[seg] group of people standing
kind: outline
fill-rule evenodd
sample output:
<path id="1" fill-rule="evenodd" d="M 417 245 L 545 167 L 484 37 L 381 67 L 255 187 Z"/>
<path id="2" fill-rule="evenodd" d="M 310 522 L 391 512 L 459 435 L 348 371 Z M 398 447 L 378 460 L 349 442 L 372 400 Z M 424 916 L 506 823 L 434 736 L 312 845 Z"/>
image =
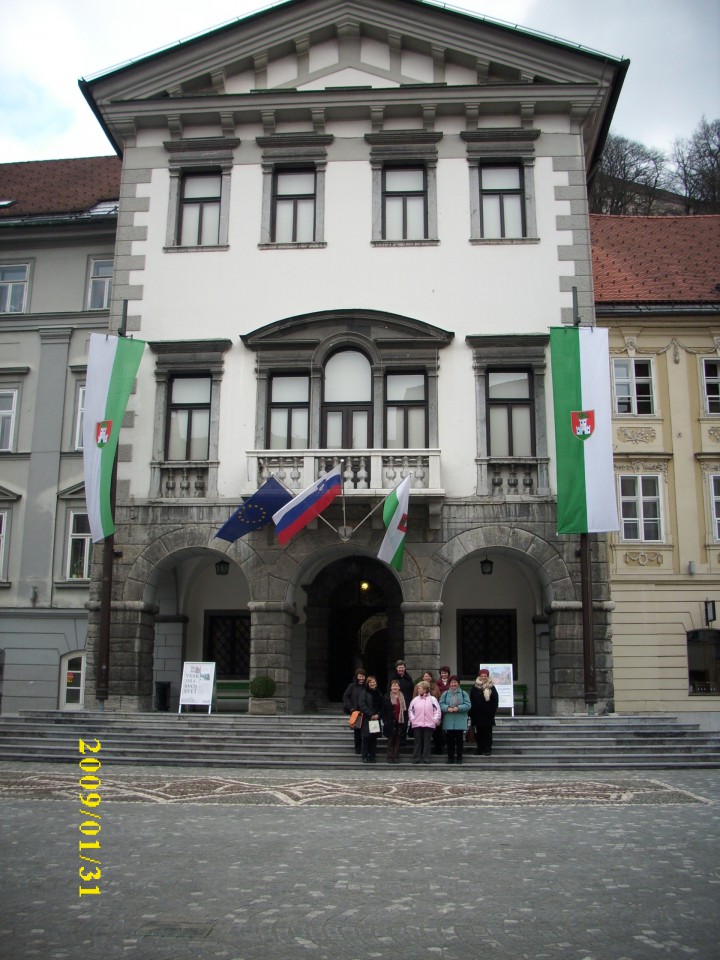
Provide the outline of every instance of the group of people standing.
<path id="1" fill-rule="evenodd" d="M 431 752 L 447 753 L 446 764 L 462 764 L 465 740 L 468 729 L 468 718 L 475 735 L 477 753 L 489 757 L 492 752 L 492 734 L 498 703 L 498 694 L 487 669 L 481 669 L 469 695 L 461 688 L 459 679 L 445 666 L 441 667 L 439 677 L 434 679 L 431 671 L 425 671 L 420 681 L 415 684 L 407 671 L 404 661 L 399 660 L 388 681 L 387 694 L 380 690 L 377 678 L 358 668 L 353 680 L 346 689 L 343 698 L 343 710 L 349 715 L 358 710 L 361 716 L 361 724 L 353 730 L 356 753 L 360 755 L 363 763 L 376 763 L 377 739 L 382 732 L 387 738 L 387 763 L 400 763 L 400 747 L 412 739 L 414 764 L 431 764 Z"/>

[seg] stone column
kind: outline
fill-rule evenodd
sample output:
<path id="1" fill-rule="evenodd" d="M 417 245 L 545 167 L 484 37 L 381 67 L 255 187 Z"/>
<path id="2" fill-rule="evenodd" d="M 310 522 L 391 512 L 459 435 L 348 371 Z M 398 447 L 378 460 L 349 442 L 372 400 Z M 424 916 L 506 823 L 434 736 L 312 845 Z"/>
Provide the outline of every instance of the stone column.
<path id="1" fill-rule="evenodd" d="M 405 602 L 400 606 L 404 618 L 405 658 L 408 671 L 415 681 L 424 669 L 430 669 L 437 675 L 440 665 L 440 623 L 443 604 L 438 601 Z"/>
<path id="2" fill-rule="evenodd" d="M 290 690 L 291 666 L 291 647 L 290 642 L 291 630 L 295 617 L 291 607 L 284 601 L 268 601 L 262 602 L 252 601 L 248 603 L 251 617 L 250 679 L 260 675 L 271 676 L 277 684 L 276 696 L 278 713 L 287 713 Z"/>
<path id="3" fill-rule="evenodd" d="M 584 696 L 584 678 L 582 604 L 578 601 L 553 601 L 548 608 L 550 635 L 549 654 L 551 701 L 551 713 L 556 715 L 588 714 L 588 708 Z M 614 604 L 608 601 L 593 601 L 593 627 L 597 684 L 597 702 L 594 713 L 600 715 L 613 709 L 611 618 L 611 614 Z"/>
<path id="4" fill-rule="evenodd" d="M 153 691 L 154 625 L 158 607 L 141 601 L 113 601 L 111 607 L 109 671 L 109 696 L 104 708 L 108 711 L 146 712 L 152 710 Z M 88 622 L 86 689 L 86 702 L 95 702 L 95 670 L 100 618 L 100 603 L 90 601 L 86 606 L 89 612 Z"/>
<path id="5" fill-rule="evenodd" d="M 309 712 L 317 712 L 320 706 L 325 706 L 328 702 L 328 635 L 329 607 L 309 605 L 306 608 L 306 677 L 304 703 L 304 709 Z"/>

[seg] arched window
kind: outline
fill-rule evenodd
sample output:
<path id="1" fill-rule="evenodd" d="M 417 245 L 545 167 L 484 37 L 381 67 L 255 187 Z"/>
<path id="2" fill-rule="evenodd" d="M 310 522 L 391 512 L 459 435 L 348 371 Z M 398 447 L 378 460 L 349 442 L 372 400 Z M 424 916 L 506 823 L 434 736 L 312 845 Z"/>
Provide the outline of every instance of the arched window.
<path id="1" fill-rule="evenodd" d="M 325 365 L 323 387 L 322 446 L 327 449 L 367 449 L 373 445 L 372 432 L 372 376 L 370 363 L 364 354 L 356 350 L 345 350 L 332 355 Z"/>

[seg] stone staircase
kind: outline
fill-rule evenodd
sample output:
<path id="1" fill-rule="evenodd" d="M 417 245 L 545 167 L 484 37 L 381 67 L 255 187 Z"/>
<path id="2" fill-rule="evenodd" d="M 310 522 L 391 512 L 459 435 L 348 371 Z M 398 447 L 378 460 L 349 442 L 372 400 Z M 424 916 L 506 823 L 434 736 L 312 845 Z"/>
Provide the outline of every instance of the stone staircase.
<path id="1" fill-rule="evenodd" d="M 358 768 L 346 717 L 340 714 L 256 717 L 245 714 L 226 715 L 152 713 L 142 714 L 91 712 L 28 712 L 0 718 L 0 760 L 33 763 L 78 762 L 78 739 L 102 741 L 102 763 L 135 765 L 246 769 L 304 769 L 322 771 Z M 492 759 L 476 756 L 474 745 L 467 746 L 464 770 L 489 766 L 496 770 L 575 769 L 624 769 L 720 768 L 720 732 L 701 731 L 697 724 L 682 722 L 676 716 L 656 715 L 648 716 L 566 717 L 511 717 L 498 718 Z M 385 758 L 385 742 L 381 737 L 378 750 L 378 768 Z M 409 763 L 410 747 L 401 762 Z"/>

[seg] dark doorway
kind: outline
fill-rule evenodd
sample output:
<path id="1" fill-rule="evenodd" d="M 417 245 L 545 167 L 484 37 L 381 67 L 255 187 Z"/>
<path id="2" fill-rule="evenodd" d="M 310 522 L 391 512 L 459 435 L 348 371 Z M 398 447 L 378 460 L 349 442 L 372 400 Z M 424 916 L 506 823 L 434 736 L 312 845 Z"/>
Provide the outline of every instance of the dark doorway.
<path id="1" fill-rule="evenodd" d="M 205 617 L 205 651 L 204 656 L 207 661 L 216 663 L 216 679 L 248 679 L 250 671 L 250 614 L 233 611 L 207 611 Z"/>
<path id="2" fill-rule="evenodd" d="M 515 610 L 458 610 L 457 617 L 458 664 L 461 679 L 475 679 L 480 663 L 512 663 L 513 673 L 517 677 L 517 647 L 516 614 Z"/>
<path id="3" fill-rule="evenodd" d="M 401 593 L 395 577 L 386 566 L 373 558 L 354 557 L 334 562 L 321 573 L 308 591 L 309 604 L 327 608 L 326 667 L 327 696 L 328 702 L 339 702 L 346 687 L 359 667 L 376 676 L 380 689 L 385 690 L 389 665 L 403 653 L 402 619 L 400 615 Z"/>

